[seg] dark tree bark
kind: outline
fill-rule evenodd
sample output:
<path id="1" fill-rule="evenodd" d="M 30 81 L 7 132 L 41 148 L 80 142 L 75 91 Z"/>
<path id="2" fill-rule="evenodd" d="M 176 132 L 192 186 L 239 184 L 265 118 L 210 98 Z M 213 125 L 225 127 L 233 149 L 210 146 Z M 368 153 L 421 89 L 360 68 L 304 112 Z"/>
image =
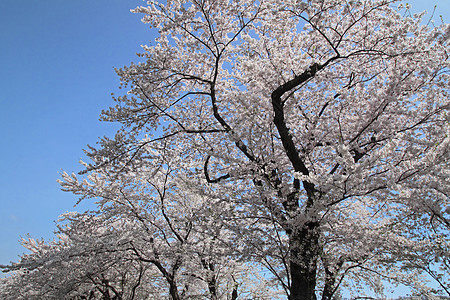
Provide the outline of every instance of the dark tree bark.
<path id="1" fill-rule="evenodd" d="M 289 300 L 316 300 L 315 292 L 318 254 L 318 242 L 319 238 L 318 223 L 309 221 L 304 224 L 301 228 L 293 228 L 286 231 L 289 236 L 290 258 L 290 275 L 291 279 Z M 274 117 L 273 121 L 280 135 L 285 152 L 291 163 L 294 170 L 304 175 L 309 175 L 309 171 L 298 151 L 285 120 L 283 102 L 281 98 L 287 92 L 304 83 L 310 79 L 329 62 L 322 65 L 314 64 L 304 72 L 282 85 L 272 92 L 271 97 L 274 113 Z M 301 188 L 299 180 L 295 179 L 293 185 L 295 190 L 283 205 L 288 213 L 297 214 L 299 206 L 298 197 Z M 308 214 L 308 209 L 314 205 L 316 190 L 313 184 L 303 181 L 302 184 L 307 196 L 306 209 L 305 214 Z"/>
<path id="2" fill-rule="evenodd" d="M 323 266 L 324 266 L 325 275 L 325 279 L 323 291 L 322 296 L 322 300 L 331 300 L 336 291 L 336 285 L 337 277 L 338 273 L 344 262 L 345 261 L 341 258 L 336 265 L 335 265 L 333 269 L 329 264 L 326 258 L 322 257 Z"/>
<path id="3" fill-rule="evenodd" d="M 310 222 L 311 223 L 306 223 L 300 231 L 291 233 L 289 238 L 290 250 L 290 272 L 291 278 L 290 295 L 289 300 L 316 300 L 315 289 L 316 285 L 317 265 L 319 246 L 318 242 L 319 238 L 318 224 Z"/>

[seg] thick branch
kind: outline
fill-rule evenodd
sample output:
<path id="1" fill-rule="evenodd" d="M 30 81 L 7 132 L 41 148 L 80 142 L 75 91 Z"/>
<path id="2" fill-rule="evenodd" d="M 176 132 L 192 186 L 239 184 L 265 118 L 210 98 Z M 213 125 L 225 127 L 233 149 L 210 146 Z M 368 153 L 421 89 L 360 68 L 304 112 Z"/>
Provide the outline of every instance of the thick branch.
<path id="1" fill-rule="evenodd" d="M 209 154 L 205 162 L 204 167 L 204 171 L 205 177 L 208 183 L 217 183 L 223 180 L 230 178 L 230 175 L 228 174 L 226 174 L 214 179 L 211 179 L 208 172 L 208 166 L 209 160 L 211 156 Z"/>
<path id="2" fill-rule="evenodd" d="M 274 117 L 273 121 L 280 135 L 283 146 L 290 161 L 295 171 L 300 172 L 304 175 L 309 175 L 309 172 L 305 164 L 296 148 L 292 137 L 286 124 L 283 105 L 281 98 L 283 94 L 304 83 L 314 76 L 314 75 L 325 66 L 315 63 L 307 70 L 293 79 L 285 83 L 272 92 L 271 97 L 274 113 Z M 303 182 L 305 188 L 309 194 L 314 191 L 314 187 L 311 183 Z"/>

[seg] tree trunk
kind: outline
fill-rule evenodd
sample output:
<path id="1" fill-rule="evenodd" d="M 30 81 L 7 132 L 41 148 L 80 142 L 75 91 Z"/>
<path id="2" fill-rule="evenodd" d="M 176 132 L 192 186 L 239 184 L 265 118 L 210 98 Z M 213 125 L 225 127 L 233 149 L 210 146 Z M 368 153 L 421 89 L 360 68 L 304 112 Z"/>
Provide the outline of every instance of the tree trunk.
<path id="1" fill-rule="evenodd" d="M 305 224 L 301 230 L 294 231 L 289 235 L 290 251 L 290 270 L 291 276 L 290 295 L 289 300 L 316 300 L 315 290 L 316 284 L 317 263 L 319 248 L 318 242 L 319 236 L 318 227 L 317 223 L 310 222 Z"/>
<path id="2" fill-rule="evenodd" d="M 173 300 L 179 300 L 181 299 L 178 293 L 178 290 L 176 285 L 174 281 L 173 283 L 170 283 L 169 287 L 170 299 Z"/>
<path id="3" fill-rule="evenodd" d="M 336 281 L 339 271 L 344 263 L 344 259 L 339 259 L 337 263 L 333 266 L 329 264 L 328 260 L 324 255 L 320 258 L 322 259 L 322 263 L 324 267 L 325 275 L 323 291 L 322 296 L 322 300 L 331 300 L 333 296 L 336 291 Z"/>

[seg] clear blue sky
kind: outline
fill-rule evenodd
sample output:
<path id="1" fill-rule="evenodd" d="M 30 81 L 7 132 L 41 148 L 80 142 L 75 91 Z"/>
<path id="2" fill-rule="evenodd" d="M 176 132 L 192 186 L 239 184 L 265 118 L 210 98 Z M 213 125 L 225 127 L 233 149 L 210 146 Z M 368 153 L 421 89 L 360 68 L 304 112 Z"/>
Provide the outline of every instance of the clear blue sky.
<path id="1" fill-rule="evenodd" d="M 61 171 L 76 172 L 81 169 L 78 163 L 87 144 L 94 144 L 101 135 L 113 135 L 114 125 L 97 121 L 101 110 L 113 104 L 110 93 L 115 91 L 120 83 L 112 67 L 120 67 L 138 60 L 134 53 L 141 52 L 140 45 L 150 42 L 154 37 L 148 26 L 140 22 L 141 15 L 132 14 L 128 10 L 145 3 L 138 0 L 0 0 L 0 101 L 1 142 L 0 153 L 0 264 L 6 264 L 17 259 L 24 250 L 17 241 L 27 235 L 49 239 L 53 237 L 54 222 L 61 213 L 72 210 L 77 198 L 61 191 L 56 181 Z M 438 15 L 442 14 L 446 23 L 450 22 L 450 0 L 406 1 L 413 5 L 413 11 L 431 10 L 438 4 L 435 20 L 440 23 Z M 76 210 L 84 210 L 87 206 L 81 205 Z"/>
<path id="2" fill-rule="evenodd" d="M 130 9 L 145 3 L 139 0 L 0 0 L 0 100 L 0 145 L 0 264 L 7 264 L 12 260 L 16 261 L 23 249 L 19 244 L 20 235 L 25 237 L 28 233 L 34 237 L 52 238 L 52 233 L 55 228 L 53 222 L 63 212 L 72 210 L 77 198 L 60 190 L 57 180 L 61 171 L 76 172 L 81 169 L 78 163 L 87 144 L 95 144 L 100 136 L 113 134 L 114 125 L 98 121 L 99 112 L 112 104 L 111 95 L 120 84 L 113 68 L 123 66 L 137 60 L 135 54 L 141 51 L 140 45 L 148 43 L 153 37 L 147 25 L 140 22 L 141 15 L 130 13 Z"/>

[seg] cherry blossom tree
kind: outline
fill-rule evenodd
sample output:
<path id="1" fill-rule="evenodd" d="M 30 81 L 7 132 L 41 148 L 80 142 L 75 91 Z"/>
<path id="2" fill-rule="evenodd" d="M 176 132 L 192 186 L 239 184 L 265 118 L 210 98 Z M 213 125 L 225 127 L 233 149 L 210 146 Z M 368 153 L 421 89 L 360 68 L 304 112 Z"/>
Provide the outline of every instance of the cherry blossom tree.
<path id="1" fill-rule="evenodd" d="M 449 137 L 450 129 L 448 81 L 450 25 L 446 24 L 431 28 L 422 24 L 422 15 L 406 16 L 396 0 L 338 0 L 196 1 L 171 0 L 165 2 L 151 1 L 133 11 L 144 14 L 143 21 L 158 31 L 159 36 L 150 46 L 143 46 L 142 61 L 117 70 L 126 93 L 113 99 L 118 103 L 101 114 L 104 121 L 119 122 L 123 125 L 114 138 L 104 138 L 87 152 L 91 161 L 79 177 L 65 174 L 61 183 L 64 189 L 86 198 L 97 198 L 101 217 L 121 223 L 126 227 L 141 226 L 141 231 L 122 229 L 124 244 L 111 246 L 132 255 L 135 270 L 151 268 L 160 272 L 171 299 L 187 298 L 188 291 L 214 300 L 221 286 L 211 274 L 220 268 L 240 289 L 222 287 L 224 297 L 234 298 L 238 291 L 247 290 L 256 299 L 256 290 L 268 290 L 259 298 L 272 299 L 278 290 L 291 300 L 337 299 L 342 288 L 359 295 L 369 290 L 382 296 L 385 282 L 405 285 L 422 294 L 449 294 L 448 270 L 449 262 Z M 238 279 L 236 268 L 260 268 L 271 272 Z M 438 283 L 437 288 L 430 288 L 425 273 Z"/>
<path id="2" fill-rule="evenodd" d="M 20 261 L 3 269 L 16 273 L 6 280 L 0 295 L 2 299 L 190 299 L 223 299 L 252 298 L 277 299 L 279 294 L 270 281 L 260 275 L 259 269 L 248 261 L 240 262 L 230 254 L 226 231 L 217 221 L 219 211 L 222 218 L 230 209 L 230 205 L 198 194 L 192 194 L 186 189 L 176 190 L 183 186 L 177 176 L 177 186 L 172 183 L 169 169 L 153 172 L 150 192 L 141 181 L 145 172 L 144 167 L 135 181 L 128 175 L 111 181 L 107 174 L 99 172 L 89 176 L 90 183 L 80 182 L 67 174 L 63 174 L 64 188 L 87 197 L 97 197 L 99 210 L 83 213 L 68 213 L 62 216 L 58 224 L 57 239 L 49 243 L 31 238 L 22 242 L 31 254 L 23 255 Z M 216 226 L 208 226 L 215 222 Z"/>

